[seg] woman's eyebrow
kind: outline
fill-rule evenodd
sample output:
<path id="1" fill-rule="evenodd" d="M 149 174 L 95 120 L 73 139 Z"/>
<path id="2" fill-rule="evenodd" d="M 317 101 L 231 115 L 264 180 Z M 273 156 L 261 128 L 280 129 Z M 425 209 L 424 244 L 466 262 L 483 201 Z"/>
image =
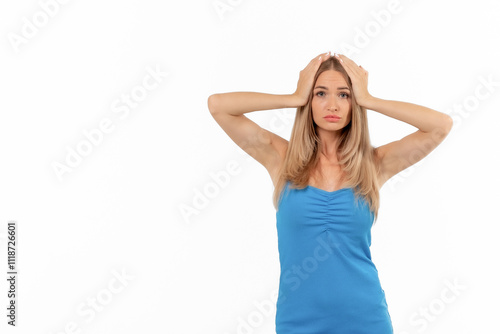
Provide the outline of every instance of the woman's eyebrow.
<path id="1" fill-rule="evenodd" d="M 317 89 L 323 89 L 328 90 L 328 88 L 324 86 L 318 86 L 314 88 Z M 347 87 L 338 87 L 337 90 L 340 90 L 345 89 L 349 90 L 349 88 Z"/>

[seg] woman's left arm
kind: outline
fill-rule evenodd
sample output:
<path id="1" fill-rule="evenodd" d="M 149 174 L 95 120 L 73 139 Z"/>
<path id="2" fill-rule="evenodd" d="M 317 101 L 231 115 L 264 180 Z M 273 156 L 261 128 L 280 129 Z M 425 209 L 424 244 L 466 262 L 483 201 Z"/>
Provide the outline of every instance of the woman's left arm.
<path id="1" fill-rule="evenodd" d="M 335 55 L 340 60 L 351 80 L 354 93 L 357 103 L 366 108 L 407 123 L 416 127 L 417 131 L 399 140 L 377 147 L 375 152 L 380 164 L 383 183 L 396 174 L 421 160 L 437 147 L 446 137 L 451 130 L 453 123 L 452 118 L 448 115 L 429 108 L 414 104 L 405 102 L 386 100 L 374 97 L 368 93 L 367 86 L 368 72 L 360 66 L 357 66 L 354 62 L 344 55 Z"/>
<path id="2" fill-rule="evenodd" d="M 375 152 L 379 160 L 383 182 L 387 181 L 391 177 L 421 160 L 436 148 L 446 137 L 451 130 L 453 123 L 452 118 L 448 115 L 426 107 L 410 103 L 397 101 L 387 100 L 372 97 L 360 103 L 360 104 L 368 109 L 373 110 L 390 117 L 394 118 L 412 125 L 418 128 L 417 131 L 399 140 L 377 147 Z"/>

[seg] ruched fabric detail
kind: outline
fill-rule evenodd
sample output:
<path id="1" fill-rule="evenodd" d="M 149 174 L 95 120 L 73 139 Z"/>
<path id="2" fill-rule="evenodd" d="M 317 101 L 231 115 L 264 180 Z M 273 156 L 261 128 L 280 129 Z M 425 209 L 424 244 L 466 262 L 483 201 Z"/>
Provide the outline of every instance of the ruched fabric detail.
<path id="1" fill-rule="evenodd" d="M 371 232 L 374 216 L 363 198 L 356 199 L 353 188 L 345 188 L 330 192 L 310 186 L 303 189 L 292 189 L 288 181 L 283 196 L 279 203 L 276 219 L 280 268 L 279 294 L 276 306 L 276 317 L 275 321 L 277 334 L 332 334 L 339 333 L 360 334 L 364 333 L 393 334 L 393 329 L 384 292 L 381 286 L 377 270 L 371 258 L 370 248 L 371 242 Z"/>

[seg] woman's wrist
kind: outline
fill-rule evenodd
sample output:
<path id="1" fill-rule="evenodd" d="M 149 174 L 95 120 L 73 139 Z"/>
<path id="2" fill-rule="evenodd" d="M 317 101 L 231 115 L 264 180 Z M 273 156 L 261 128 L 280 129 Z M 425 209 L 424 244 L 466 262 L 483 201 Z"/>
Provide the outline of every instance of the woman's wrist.
<path id="1" fill-rule="evenodd" d="M 377 98 L 371 95 L 369 95 L 360 99 L 356 99 L 357 104 L 367 109 L 369 109 L 373 110 L 373 104 L 376 103 Z"/>
<path id="2" fill-rule="evenodd" d="M 295 93 L 291 93 L 293 94 L 289 94 L 288 100 L 287 105 L 288 103 L 288 108 L 297 108 L 302 106 L 306 104 L 307 102 L 307 100 L 305 100 L 297 94 Z"/>

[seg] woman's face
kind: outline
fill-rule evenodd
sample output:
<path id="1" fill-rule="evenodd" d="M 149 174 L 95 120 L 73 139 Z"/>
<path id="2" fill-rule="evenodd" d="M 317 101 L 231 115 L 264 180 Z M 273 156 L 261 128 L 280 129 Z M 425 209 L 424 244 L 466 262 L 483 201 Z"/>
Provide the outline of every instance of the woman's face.
<path id="1" fill-rule="evenodd" d="M 328 131 L 339 131 L 351 122 L 351 94 L 346 81 L 340 72 L 333 70 L 328 70 L 321 73 L 318 77 L 315 85 L 313 89 L 312 107 L 313 119 L 318 128 Z M 325 118 L 325 116 L 337 116 L 337 118 Z"/>

